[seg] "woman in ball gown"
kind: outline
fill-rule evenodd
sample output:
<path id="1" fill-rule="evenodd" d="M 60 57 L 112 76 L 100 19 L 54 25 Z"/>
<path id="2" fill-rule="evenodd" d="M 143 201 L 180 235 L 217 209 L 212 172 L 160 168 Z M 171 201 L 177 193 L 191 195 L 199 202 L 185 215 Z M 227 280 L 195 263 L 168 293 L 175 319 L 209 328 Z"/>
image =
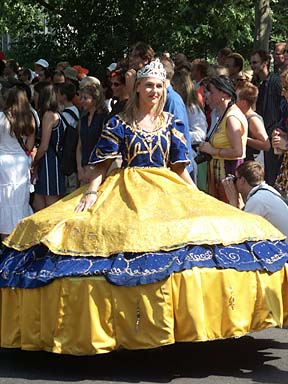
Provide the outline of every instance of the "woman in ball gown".
<path id="1" fill-rule="evenodd" d="M 91 156 L 92 178 L 89 185 L 84 186 L 51 206 L 23 220 L 5 241 L 5 248 L 0 264 L 1 306 L 1 346 L 69 354 L 92 354 L 109 352 L 118 348 L 136 349 L 153 348 L 182 341 L 200 341 L 239 336 L 251 331 L 288 324 L 287 246 L 281 233 L 264 219 L 255 215 L 245 213 L 197 190 L 186 170 L 187 152 L 183 123 L 162 110 L 165 100 L 165 71 L 159 61 L 155 60 L 138 71 L 134 90 L 123 113 L 115 116 L 104 127 L 99 141 Z M 110 162 L 122 153 L 122 167 L 107 174 Z"/>

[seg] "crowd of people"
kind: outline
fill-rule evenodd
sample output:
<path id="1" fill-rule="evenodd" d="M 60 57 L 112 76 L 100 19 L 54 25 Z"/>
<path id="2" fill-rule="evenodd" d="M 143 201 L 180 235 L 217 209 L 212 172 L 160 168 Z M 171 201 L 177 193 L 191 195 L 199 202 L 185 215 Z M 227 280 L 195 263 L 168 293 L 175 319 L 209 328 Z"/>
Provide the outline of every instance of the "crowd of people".
<path id="1" fill-rule="evenodd" d="M 167 73 L 166 80 L 167 96 L 164 110 L 172 113 L 184 123 L 190 163 L 187 168 L 193 180 L 200 189 L 228 203 L 222 180 L 229 174 L 235 175 L 236 168 L 245 160 L 256 160 L 263 164 L 265 169 L 265 181 L 286 197 L 288 192 L 287 167 L 287 109 L 288 55 L 283 42 L 275 45 L 273 56 L 273 68 L 271 62 L 272 56 L 261 50 L 252 52 L 250 59 L 250 70 L 244 70 L 245 61 L 242 55 L 227 48 L 220 50 L 213 64 L 201 59 L 190 60 L 182 53 L 177 54 L 173 61 L 167 51 L 163 53 L 160 59 Z M 133 89 L 136 72 L 156 57 L 151 46 L 140 42 L 133 46 L 129 57 L 120 59 L 107 68 L 107 77 L 101 81 L 97 77 L 89 76 L 89 70 L 81 65 L 72 66 L 67 62 L 60 62 L 55 66 L 51 66 L 45 58 L 35 61 L 33 70 L 21 67 L 15 60 L 0 60 L 0 82 L 1 86 L 0 107 L 3 111 L 7 108 L 5 101 L 11 89 L 16 87 L 26 93 L 34 120 L 34 136 L 35 144 L 31 150 L 30 142 L 24 143 L 26 153 L 31 153 L 30 166 L 33 193 L 24 205 L 16 198 L 23 210 L 23 217 L 32 210 L 27 205 L 32 204 L 34 212 L 46 207 L 55 202 L 84 183 L 88 183 L 91 174 L 88 164 L 91 153 L 99 138 L 103 127 L 108 120 L 117 114 L 123 112 Z M 77 168 L 73 174 L 68 176 L 61 171 L 61 152 L 67 123 L 79 131 L 79 139 L 76 154 Z M 12 206 L 8 217 L 13 217 L 15 195 L 8 198 L 5 180 L 0 186 L 3 197 L 0 208 L 6 218 L 8 206 Z M 6 237 L 22 216 L 15 213 L 16 218 L 9 230 L 0 228 L 1 237 Z M 19 127 L 15 139 L 28 139 Z M 122 165 L 119 158 L 113 167 Z M 14 189 L 19 191 L 18 184 L 14 184 Z M 1 216 L 1 222 L 6 222 L 5 218 Z"/>
<path id="2" fill-rule="evenodd" d="M 158 58 L 150 45 L 138 41 L 132 48 L 129 57 L 107 67 L 107 78 L 101 81 L 82 66 L 62 62 L 52 69 L 44 58 L 35 62 L 35 71 L 17 70 L 15 62 L 9 60 L 4 64 L 1 93 L 0 140 L 0 231 L 4 246 L 0 260 L 1 316 L 1 345 L 62 353 L 83 354 L 103 353 L 122 347 L 130 349 L 152 348 L 178 341 L 197 341 L 239 336 L 274 325 L 288 325 L 287 279 L 288 243 L 287 206 L 284 200 L 287 195 L 287 90 L 285 61 L 288 67 L 288 54 L 283 51 L 283 63 L 274 60 L 276 74 L 270 67 L 270 54 L 261 50 L 251 52 L 251 73 L 244 70 L 244 57 L 226 47 L 218 53 L 217 63 L 209 64 L 200 58 L 190 62 L 182 52 L 172 60 L 167 50 Z M 74 172 L 65 173 L 63 167 L 68 128 L 78 131 Z M 35 213 L 31 215 L 30 203 Z"/>

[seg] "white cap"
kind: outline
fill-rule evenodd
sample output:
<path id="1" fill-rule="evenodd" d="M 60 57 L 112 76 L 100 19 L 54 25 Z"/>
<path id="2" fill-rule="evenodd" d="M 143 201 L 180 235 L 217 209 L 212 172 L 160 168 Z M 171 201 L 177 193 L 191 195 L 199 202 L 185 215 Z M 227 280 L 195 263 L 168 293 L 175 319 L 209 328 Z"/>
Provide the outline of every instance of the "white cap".
<path id="1" fill-rule="evenodd" d="M 38 60 L 37 60 L 34 64 L 42 66 L 43 68 L 47 68 L 49 67 L 49 63 L 44 59 L 40 59 Z"/>
<path id="2" fill-rule="evenodd" d="M 110 72 L 114 71 L 117 67 L 117 63 L 111 63 L 107 68 Z"/>

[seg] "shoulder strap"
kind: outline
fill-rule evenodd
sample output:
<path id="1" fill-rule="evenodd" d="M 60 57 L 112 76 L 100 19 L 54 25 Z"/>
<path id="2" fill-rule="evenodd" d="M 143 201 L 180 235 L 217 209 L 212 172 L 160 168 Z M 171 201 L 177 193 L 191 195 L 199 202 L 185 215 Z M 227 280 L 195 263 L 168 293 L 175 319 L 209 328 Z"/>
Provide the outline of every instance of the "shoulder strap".
<path id="1" fill-rule="evenodd" d="M 226 108 L 222 116 L 218 120 L 214 126 L 211 132 L 208 133 L 207 138 L 209 142 L 210 140 L 217 129 L 220 125 L 223 120 L 229 109 L 234 103 L 229 102 L 229 103 Z"/>
<path id="2" fill-rule="evenodd" d="M 253 196 L 259 191 L 264 190 L 262 191 L 267 191 L 271 193 L 275 196 L 282 200 L 287 206 L 288 204 L 287 200 L 283 197 L 284 196 L 279 195 L 273 191 L 267 188 L 262 188 L 264 187 L 260 188 L 259 188 L 251 194 L 249 198 L 251 198 Z"/>
<path id="3" fill-rule="evenodd" d="M 262 116 L 256 113 L 251 113 L 250 115 L 246 117 L 248 122 L 251 118 L 256 117 L 262 121 L 263 121 L 263 120 Z"/>
<path id="4" fill-rule="evenodd" d="M 66 127 L 70 125 L 66 119 L 63 114 L 63 112 L 59 112 L 59 114 L 61 118 L 64 122 L 66 126 Z"/>
<path id="5" fill-rule="evenodd" d="M 75 114 L 77 113 L 73 112 L 70 108 L 65 108 L 62 113 L 62 115 L 65 111 L 67 113 L 74 118 L 75 121 L 78 121 L 79 119 L 79 117 Z"/>
<path id="6" fill-rule="evenodd" d="M 27 149 L 22 138 L 20 137 L 18 138 L 17 139 L 21 147 L 26 154 L 27 154 Z"/>

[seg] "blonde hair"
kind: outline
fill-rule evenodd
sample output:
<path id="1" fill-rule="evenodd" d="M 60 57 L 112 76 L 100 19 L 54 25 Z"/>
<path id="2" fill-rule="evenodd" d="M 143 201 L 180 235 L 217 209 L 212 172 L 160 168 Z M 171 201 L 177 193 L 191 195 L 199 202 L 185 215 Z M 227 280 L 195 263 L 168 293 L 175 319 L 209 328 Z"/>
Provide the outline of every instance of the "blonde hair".
<path id="1" fill-rule="evenodd" d="M 101 84 L 89 83 L 88 84 L 81 88 L 81 93 L 86 93 L 92 97 L 94 99 L 95 103 L 96 113 L 107 113 L 108 111 L 105 103 L 105 99 L 103 89 Z"/>
<path id="2" fill-rule="evenodd" d="M 85 76 L 79 83 L 79 89 L 83 90 L 82 89 L 86 86 L 93 85 L 101 85 L 100 80 L 95 77 L 91 76 Z"/>
<path id="3" fill-rule="evenodd" d="M 174 75 L 172 79 L 172 84 L 175 91 L 179 93 L 183 100 L 186 107 L 190 108 L 194 106 L 194 105 L 201 109 L 202 109 L 202 105 L 201 104 L 198 96 L 198 92 L 196 91 L 191 78 L 190 73 L 185 70 L 186 69 L 183 69 L 175 71 Z"/>
<path id="4" fill-rule="evenodd" d="M 137 79 L 134 85 L 134 86 L 131 97 L 130 96 L 128 100 L 125 108 L 123 114 L 125 121 L 129 124 L 133 126 L 135 123 L 137 116 L 137 115 L 139 108 L 139 96 L 137 90 L 137 88 L 139 84 L 142 80 L 148 80 L 144 78 L 142 79 Z M 163 110 L 166 100 L 166 93 L 167 95 L 166 89 L 165 82 L 163 82 L 163 92 L 156 108 L 155 109 L 155 115 L 158 116 L 163 116 Z"/>

